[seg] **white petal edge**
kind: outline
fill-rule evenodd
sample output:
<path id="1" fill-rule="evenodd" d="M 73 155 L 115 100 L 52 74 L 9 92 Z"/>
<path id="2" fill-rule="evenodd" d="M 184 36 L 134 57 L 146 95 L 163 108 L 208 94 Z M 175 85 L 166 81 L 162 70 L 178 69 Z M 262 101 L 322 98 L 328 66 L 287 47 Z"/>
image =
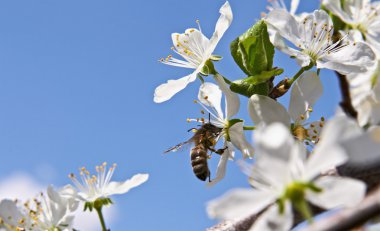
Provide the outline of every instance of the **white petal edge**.
<path id="1" fill-rule="evenodd" d="M 248 110 L 251 118 L 253 122 L 257 125 L 261 124 L 268 125 L 275 122 L 279 122 L 283 124 L 288 127 L 290 126 L 290 117 L 286 109 L 279 103 L 269 97 L 260 95 L 254 95 L 249 98 Z"/>
<path id="2" fill-rule="evenodd" d="M 214 108 L 217 114 L 216 116 L 220 119 L 224 120 L 223 119 L 223 115 L 221 107 L 222 93 L 218 86 L 214 84 L 209 82 L 204 82 L 200 87 L 198 95 L 198 100 L 199 98 L 200 102 L 207 106 Z"/>
<path id="3" fill-rule="evenodd" d="M 197 72 L 193 72 L 193 73 L 189 75 L 176 80 L 168 80 L 167 83 L 162 84 L 155 89 L 154 96 L 154 102 L 157 103 L 161 103 L 166 101 L 170 99 L 177 93 L 185 88 L 189 83 L 193 82 L 196 78 L 198 73 Z"/>
<path id="4" fill-rule="evenodd" d="M 357 42 L 356 45 L 351 44 L 343 48 L 337 52 L 332 53 L 325 56 L 321 59 L 317 61 L 317 68 L 325 68 L 334 70 L 342 74 L 346 75 L 352 73 L 360 73 L 365 72 L 369 69 L 374 67 L 375 63 L 376 56 L 372 49 L 366 44 L 362 42 Z"/>
<path id="5" fill-rule="evenodd" d="M 225 95 L 226 104 L 225 109 L 225 113 L 226 119 L 230 119 L 230 118 L 238 113 L 240 106 L 240 100 L 238 95 L 230 90 L 229 86 L 226 84 L 223 78 L 223 77 L 218 74 L 215 76 L 215 80 L 218 84 L 221 90 Z"/>
<path id="6" fill-rule="evenodd" d="M 216 46 L 224 34 L 231 24 L 233 19 L 233 16 L 232 11 L 230 5 L 228 1 L 227 0 L 221 8 L 220 7 L 219 13 L 221 14 L 216 24 L 214 33 L 210 39 L 210 44 L 206 52 L 205 53 L 205 57 L 210 57 L 214 50 L 215 50 Z"/>
<path id="7" fill-rule="evenodd" d="M 312 107 L 322 94 L 323 90 L 323 87 L 319 77 L 316 72 L 307 72 L 302 74 L 296 82 L 292 88 L 291 92 L 291 96 L 289 106 L 289 113 L 295 123 L 300 120 L 300 115 L 304 115 L 306 120 L 309 116 L 307 109 L 310 107 Z"/>
<path id="8" fill-rule="evenodd" d="M 207 207 L 207 212 L 209 217 L 219 219 L 221 220 L 226 219 L 232 219 L 232 220 L 246 217 L 259 212 L 270 204 L 276 199 L 275 195 L 267 192 L 262 192 L 257 190 L 249 189 L 244 189 L 235 189 L 231 190 L 220 197 L 208 202 Z"/>
<path id="9" fill-rule="evenodd" d="M 131 189 L 140 185 L 148 180 L 149 176 L 149 174 L 136 174 L 130 179 L 124 182 L 110 182 L 106 190 L 108 195 L 117 194 L 123 194 L 127 192 Z"/>
<path id="10" fill-rule="evenodd" d="M 227 163 L 230 158 L 230 152 L 233 152 L 233 147 L 229 147 L 229 144 L 226 142 L 224 146 L 224 147 L 228 147 L 223 153 L 220 158 L 217 168 L 216 175 L 216 177 L 209 182 L 207 184 L 208 187 L 213 186 L 217 183 L 221 181 L 224 177 L 226 173 Z"/>
<path id="11" fill-rule="evenodd" d="M 235 124 L 229 128 L 229 134 L 232 144 L 240 150 L 243 154 L 244 158 L 248 158 L 246 157 L 252 158 L 254 153 L 254 150 L 252 146 L 246 139 L 244 132 L 243 126 L 243 122 L 240 122 Z"/>
<path id="12" fill-rule="evenodd" d="M 358 180 L 348 178 L 329 176 L 325 176 L 320 178 L 315 181 L 315 185 L 323 190 L 321 193 L 309 193 L 307 196 L 308 200 L 314 204 L 326 209 L 331 209 L 339 207 L 353 207 L 360 203 L 364 197 L 366 191 L 366 187 L 364 183 Z"/>

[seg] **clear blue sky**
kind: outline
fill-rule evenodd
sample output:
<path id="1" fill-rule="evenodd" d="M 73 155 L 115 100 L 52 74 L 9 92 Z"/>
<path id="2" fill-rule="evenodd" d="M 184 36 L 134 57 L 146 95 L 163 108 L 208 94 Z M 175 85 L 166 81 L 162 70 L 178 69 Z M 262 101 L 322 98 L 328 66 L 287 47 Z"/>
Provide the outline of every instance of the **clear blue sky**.
<path id="1" fill-rule="evenodd" d="M 21 0 L 17 1 L 1 1 L 0 6 L 0 149 L 2 164 L 0 171 L 0 182 L 15 172 L 24 172 L 43 184 L 53 183 L 58 186 L 70 183 L 67 175 L 82 166 L 92 167 L 104 161 L 119 164 L 113 180 L 122 180 L 140 172 L 151 174 L 148 182 L 125 195 L 113 197 L 118 209 L 118 218 L 111 225 L 111 230 L 178 230 L 185 231 L 202 230 L 216 223 L 208 218 L 205 209 L 206 202 L 233 187 L 248 187 L 247 179 L 233 162 L 229 163 L 227 177 L 213 188 L 208 188 L 193 175 L 188 152 L 174 153 L 165 156 L 161 153 L 169 147 L 189 138 L 190 134 L 185 131 L 194 125 L 186 123 L 186 118 L 199 116 L 199 107 L 192 102 L 197 96 L 198 82 L 175 96 L 172 100 L 162 104 L 153 104 L 153 92 L 156 86 L 169 79 L 183 77 L 189 71 L 160 64 L 156 60 L 171 53 L 171 32 L 182 32 L 187 28 L 196 26 L 195 20 L 199 18 L 204 33 L 209 37 L 219 16 L 218 11 L 224 0 L 161 0 L 141 1 L 119 0 L 108 1 L 88 0 L 74 1 Z M 229 54 L 229 43 L 253 24 L 260 16 L 268 3 L 264 0 L 230 0 L 235 19 L 214 53 L 225 57 L 216 66 L 219 71 L 231 79 L 236 79 L 244 76 L 235 64 Z M 334 73 L 322 71 L 325 93 L 315 109 L 315 117 L 332 115 L 339 99 Z M 277 52 L 275 65 L 286 68 L 285 75 L 290 76 L 298 70 L 294 61 Z M 318 0 L 302 0 L 300 11 L 313 9 L 319 4 Z M 246 116 L 246 100 L 242 100 L 242 115 Z M 211 171 L 215 171 L 217 157 L 211 160 Z M 41 173 L 40 169 L 50 167 L 52 174 Z"/>

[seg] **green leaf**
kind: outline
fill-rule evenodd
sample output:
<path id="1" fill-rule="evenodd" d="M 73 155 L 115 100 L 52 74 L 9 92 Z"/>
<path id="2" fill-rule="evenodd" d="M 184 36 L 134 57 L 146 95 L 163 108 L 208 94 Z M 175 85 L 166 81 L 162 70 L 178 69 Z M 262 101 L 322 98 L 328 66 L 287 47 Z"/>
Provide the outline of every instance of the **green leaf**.
<path id="1" fill-rule="evenodd" d="M 247 78 L 235 81 L 231 83 L 230 88 L 233 91 L 242 95 L 249 97 L 253 95 L 253 94 L 268 95 L 269 93 L 269 84 L 271 83 L 267 82 L 273 77 L 279 75 L 283 73 L 283 69 L 278 69 L 276 68 L 269 71 L 264 71 L 259 74 L 247 77 Z"/>
<path id="2" fill-rule="evenodd" d="M 266 95 L 270 94 L 269 93 L 269 83 L 267 82 L 257 84 L 253 84 L 249 83 L 249 80 L 244 79 L 242 80 L 238 80 L 231 83 L 230 88 L 233 92 L 249 97 L 255 94 Z"/>
<path id="3" fill-rule="evenodd" d="M 274 52 L 274 48 L 272 44 L 269 39 L 269 35 L 267 31 L 267 27 L 266 23 L 262 19 L 244 33 L 234 40 L 230 45 L 231 53 L 235 61 L 242 70 L 244 72 L 248 75 L 251 76 L 258 74 L 264 71 L 268 71 L 272 69 L 273 63 Z"/>

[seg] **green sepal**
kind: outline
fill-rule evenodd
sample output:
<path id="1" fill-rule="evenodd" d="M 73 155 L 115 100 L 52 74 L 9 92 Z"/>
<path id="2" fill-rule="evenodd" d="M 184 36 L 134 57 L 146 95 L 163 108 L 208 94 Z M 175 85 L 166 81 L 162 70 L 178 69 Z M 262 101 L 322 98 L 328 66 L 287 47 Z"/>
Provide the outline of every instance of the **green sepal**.
<path id="1" fill-rule="evenodd" d="M 271 70 L 273 65 L 274 50 L 274 46 L 270 41 L 268 32 L 267 31 L 267 26 L 264 20 L 260 20 L 254 25 L 244 33 L 237 38 L 230 44 L 230 48 L 231 54 L 236 62 L 243 72 L 247 74 L 248 76 L 252 76 L 261 73 L 261 72 Z"/>
<path id="2" fill-rule="evenodd" d="M 236 123 L 243 122 L 245 121 L 241 119 L 232 119 L 228 121 L 228 126 L 229 128 L 236 124 Z"/>
<path id="3" fill-rule="evenodd" d="M 84 205 L 84 210 L 85 212 L 88 209 L 91 213 L 93 209 L 100 209 L 104 206 L 107 206 L 113 204 L 112 200 L 109 198 L 99 198 L 92 202 L 86 202 Z"/>
<path id="4" fill-rule="evenodd" d="M 211 60 L 212 59 L 207 60 L 202 68 L 201 67 L 200 74 L 204 76 L 213 75 L 216 73 L 214 66 Z"/>
<path id="5" fill-rule="evenodd" d="M 217 55 L 211 55 L 210 59 L 213 61 L 219 61 L 224 57 Z"/>

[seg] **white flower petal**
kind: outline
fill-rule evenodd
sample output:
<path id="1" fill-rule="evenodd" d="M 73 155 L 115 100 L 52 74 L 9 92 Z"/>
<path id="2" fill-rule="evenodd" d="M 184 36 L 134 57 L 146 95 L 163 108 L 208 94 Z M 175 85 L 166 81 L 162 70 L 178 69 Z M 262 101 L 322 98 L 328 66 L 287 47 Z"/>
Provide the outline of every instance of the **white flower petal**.
<path id="1" fill-rule="evenodd" d="M 231 91 L 229 87 L 225 82 L 222 76 L 216 74 L 215 79 L 223 93 L 224 93 L 226 101 L 225 113 L 226 119 L 229 119 L 235 115 L 236 115 L 239 110 L 240 104 L 239 96 L 235 93 Z"/>
<path id="2" fill-rule="evenodd" d="M 207 186 L 213 186 L 224 178 L 226 171 L 227 163 L 230 157 L 230 152 L 233 152 L 233 147 L 229 147 L 228 143 L 227 142 L 227 147 L 228 147 L 223 153 L 221 156 L 218 164 L 216 173 L 216 177 L 209 182 L 208 181 Z M 232 150 L 229 150 L 230 149 Z"/>
<path id="3" fill-rule="evenodd" d="M 109 183 L 107 188 L 106 189 L 106 194 L 110 195 L 115 194 L 123 194 L 127 192 L 131 189 L 140 185 L 148 180 L 149 176 L 148 174 L 136 174 L 130 179 L 124 182 L 111 182 Z"/>
<path id="4" fill-rule="evenodd" d="M 350 165 L 354 165 L 366 167 L 371 168 L 369 167 L 375 166 L 379 163 L 380 157 L 380 127 L 373 127 L 359 135 L 354 137 L 349 138 L 341 142 L 344 149 L 349 157 L 349 161 Z"/>
<path id="5" fill-rule="evenodd" d="M 308 193 L 307 197 L 309 201 L 316 205 L 326 209 L 332 209 L 338 207 L 352 207 L 356 205 L 361 202 L 365 195 L 366 187 L 364 183 L 360 181 L 348 178 L 344 178 L 329 176 L 325 176 L 320 178 L 315 181 L 315 185 L 323 190 L 321 193 Z"/>
<path id="6" fill-rule="evenodd" d="M 273 45 L 278 49 L 288 55 L 296 58 L 298 65 L 302 66 L 303 67 L 309 66 L 311 60 L 309 56 L 297 50 L 290 47 L 285 43 L 283 38 L 282 38 L 278 32 L 275 32 L 274 36 L 273 37 Z"/>
<path id="7" fill-rule="evenodd" d="M 22 214 L 14 201 L 7 199 L 2 199 L 0 203 L 0 216 L 3 220 L 6 223 L 10 225 L 16 226 L 18 225 L 18 221 L 21 220 L 24 215 Z"/>
<path id="8" fill-rule="evenodd" d="M 187 85 L 195 80 L 197 76 L 197 72 L 193 72 L 192 74 L 176 80 L 168 80 L 168 82 L 164 84 L 162 84 L 155 89 L 154 98 L 154 102 L 159 103 L 166 101 L 173 97 L 175 94 L 184 89 Z"/>
<path id="9" fill-rule="evenodd" d="M 249 101 L 248 108 L 250 116 L 253 122 L 257 125 L 261 124 L 268 125 L 275 122 L 279 122 L 283 124 L 288 127 L 290 126 L 290 117 L 287 111 L 281 104 L 270 98 L 266 96 L 258 95 L 252 95 Z"/>
<path id="10" fill-rule="evenodd" d="M 259 212 L 271 203 L 276 199 L 275 195 L 271 195 L 270 193 L 249 189 L 235 189 L 228 192 L 221 197 L 213 200 L 208 203 L 207 208 L 208 215 L 212 218 L 223 219 L 236 219 L 243 218 L 248 216 Z"/>
<path id="11" fill-rule="evenodd" d="M 290 14 L 285 10 L 281 9 L 276 9 L 272 11 L 271 11 L 266 18 L 267 23 L 268 23 L 277 30 L 280 35 L 294 44 L 299 44 L 300 38 L 300 34 L 299 25 L 296 19 Z"/>
<path id="12" fill-rule="evenodd" d="M 352 44 L 349 45 L 336 52 L 331 52 L 333 53 L 328 54 L 321 59 L 317 61 L 317 68 L 326 68 L 331 69 L 337 71 L 342 74 L 346 75 L 352 73 L 357 73 L 364 72 L 375 65 L 376 56 L 372 49 L 366 44 L 362 42 L 357 42 L 356 45 Z"/>
<path id="13" fill-rule="evenodd" d="M 200 90 L 199 88 L 198 98 L 200 102 L 207 106 L 215 109 L 218 118 L 223 120 L 223 115 L 222 111 L 221 106 L 222 93 L 218 86 L 212 83 L 206 82 L 205 83 L 201 85 Z"/>
<path id="14" fill-rule="evenodd" d="M 345 22 L 349 24 L 353 23 L 353 21 L 349 15 L 342 9 L 341 2 L 336 0 L 323 0 L 322 5 L 323 5 L 330 11 L 335 15 L 337 16 Z M 353 2 L 352 0 L 351 2 Z"/>
<path id="15" fill-rule="evenodd" d="M 293 16 L 294 15 L 298 7 L 299 3 L 300 0 L 293 0 L 291 1 L 290 12 Z"/>
<path id="16" fill-rule="evenodd" d="M 285 202 L 285 209 L 283 214 L 280 214 L 278 205 L 273 205 L 259 217 L 252 227 L 248 230 L 251 231 L 267 231 L 271 230 L 280 231 L 287 231 L 291 229 L 293 222 L 293 217 L 292 208 L 289 202 Z"/>
<path id="17" fill-rule="evenodd" d="M 216 47 L 216 46 L 224 34 L 231 24 L 233 17 L 232 11 L 230 5 L 228 1 L 226 1 L 224 5 L 221 7 L 219 11 L 221 15 L 220 16 L 216 24 L 215 30 L 211 38 L 210 39 L 210 44 L 205 54 L 206 54 L 207 57 L 211 56 Z"/>
<path id="18" fill-rule="evenodd" d="M 232 144 L 239 149 L 242 153 L 244 157 L 244 158 L 248 157 L 252 158 L 254 153 L 253 147 L 251 145 L 246 139 L 243 128 L 243 122 L 240 122 L 235 124 L 229 128 L 229 134 Z"/>
<path id="19" fill-rule="evenodd" d="M 283 190 L 282 187 L 287 184 L 291 177 L 291 169 L 289 169 L 289 161 L 296 142 L 290 133 L 289 128 L 280 123 L 275 123 L 268 126 L 257 129 L 254 134 L 254 138 L 257 160 L 253 168 L 253 172 L 251 178 L 258 183 L 257 188 L 273 188 Z M 256 182 L 252 182 L 252 185 L 256 185 Z"/>
<path id="20" fill-rule="evenodd" d="M 301 75 L 292 88 L 290 101 L 289 108 L 289 113 L 295 122 L 300 120 L 300 116 L 303 115 L 305 120 L 309 117 L 308 108 L 312 107 L 322 94 L 323 89 L 322 84 L 320 80 L 318 75 L 314 72 L 307 72 Z"/>
<path id="21" fill-rule="evenodd" d="M 320 141 L 311 154 L 306 164 L 306 171 L 307 169 L 306 177 L 310 179 L 323 172 L 340 165 L 346 162 L 349 159 L 344 150 L 340 145 L 340 142 L 343 140 L 353 136 L 358 133 L 358 127 L 354 121 L 349 119 L 345 116 L 337 117 L 327 122 L 322 131 L 321 137 Z"/>

